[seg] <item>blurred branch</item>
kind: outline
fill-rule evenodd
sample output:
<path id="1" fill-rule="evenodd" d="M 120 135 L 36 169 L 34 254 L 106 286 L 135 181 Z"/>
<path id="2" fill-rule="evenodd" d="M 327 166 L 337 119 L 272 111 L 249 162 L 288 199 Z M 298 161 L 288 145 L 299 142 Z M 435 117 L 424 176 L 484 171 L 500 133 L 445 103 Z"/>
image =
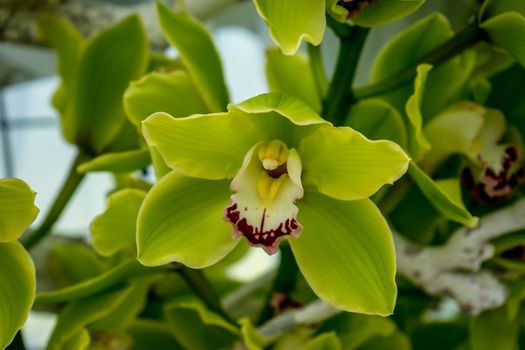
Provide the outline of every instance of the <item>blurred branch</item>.
<path id="1" fill-rule="evenodd" d="M 461 228 L 456 231 L 448 242 L 442 246 L 421 248 L 407 241 L 399 235 L 395 235 L 397 256 L 398 272 L 432 295 L 451 296 L 469 313 L 475 315 L 485 310 L 495 308 L 503 304 L 507 296 L 507 291 L 503 284 L 491 273 L 486 271 L 480 271 L 482 264 L 493 256 L 495 248 L 488 242 L 492 239 L 525 228 L 525 198 L 510 206 L 493 212 L 481 218 L 479 225 L 476 229 Z"/>
<path id="2" fill-rule="evenodd" d="M 272 341 L 289 331 L 301 326 L 306 325 L 317 324 L 343 311 L 332 306 L 321 300 L 317 300 L 302 308 L 284 313 L 270 320 L 259 328 L 259 333 L 271 341 Z"/>

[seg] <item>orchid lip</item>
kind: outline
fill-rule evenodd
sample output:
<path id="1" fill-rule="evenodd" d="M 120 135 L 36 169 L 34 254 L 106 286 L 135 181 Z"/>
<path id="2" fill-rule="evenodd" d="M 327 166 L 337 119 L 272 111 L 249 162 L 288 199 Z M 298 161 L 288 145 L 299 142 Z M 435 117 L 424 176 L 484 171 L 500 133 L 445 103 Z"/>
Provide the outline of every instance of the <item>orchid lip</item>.
<path id="1" fill-rule="evenodd" d="M 237 238 L 242 236 L 246 238 L 249 244 L 254 247 L 262 247 L 267 253 L 271 255 L 277 252 L 280 241 L 285 236 L 289 235 L 295 237 L 299 235 L 302 229 L 302 225 L 294 218 L 290 218 L 281 223 L 275 228 L 269 228 L 265 227 L 266 208 L 263 211 L 263 215 L 262 215 L 259 228 L 249 225 L 246 218 L 241 218 L 237 203 L 233 202 L 225 209 L 225 215 L 224 219 L 228 221 L 234 225 L 233 237 Z"/>
<path id="2" fill-rule="evenodd" d="M 289 149 L 282 141 L 274 140 L 267 143 L 258 143 L 249 150 L 244 159 L 243 164 L 231 184 L 231 189 L 236 192 L 231 198 L 230 204 L 225 208 L 224 219 L 233 225 L 233 238 L 244 236 L 250 245 L 263 248 L 270 255 L 276 253 L 281 239 L 286 236 L 298 237 L 303 227 L 296 219 L 298 209 L 294 204 L 296 200 L 302 198 L 304 192 L 300 180 L 300 175 L 302 167 L 298 152 L 294 149 Z"/>

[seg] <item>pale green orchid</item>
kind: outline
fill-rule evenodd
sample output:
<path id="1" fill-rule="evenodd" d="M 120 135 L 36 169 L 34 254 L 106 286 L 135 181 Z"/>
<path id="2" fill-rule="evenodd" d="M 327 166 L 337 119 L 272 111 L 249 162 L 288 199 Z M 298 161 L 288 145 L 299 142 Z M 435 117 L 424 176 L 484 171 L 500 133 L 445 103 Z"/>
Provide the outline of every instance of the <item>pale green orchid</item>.
<path id="1" fill-rule="evenodd" d="M 368 198 L 385 184 L 392 183 L 405 173 L 410 159 L 398 145 L 390 141 L 371 141 L 350 127 L 335 128 L 300 100 L 283 94 L 263 94 L 237 105 L 229 105 L 227 112 L 174 118 L 164 113 L 156 113 L 143 122 L 143 133 L 150 146 L 157 148 L 167 165 L 176 170 L 164 176 L 147 195 L 139 212 L 137 224 L 138 259 L 145 265 L 160 265 L 172 262 L 180 262 L 192 268 L 203 268 L 218 262 L 238 244 L 240 235 L 252 246 L 260 247 L 270 254 L 277 252 L 279 243 L 284 237 L 293 236 L 288 241 L 303 274 L 313 289 L 321 298 L 345 310 L 385 315 L 392 312 L 396 296 L 394 251 L 392 237 L 386 222 L 377 208 Z"/>
<path id="2" fill-rule="evenodd" d="M 386 24 L 406 16 L 418 9 L 424 2 L 424 0 L 378 0 L 374 1 L 366 0 L 312 0 L 308 1 L 300 0 L 253 0 L 260 16 L 265 20 L 268 25 L 272 39 L 279 45 L 283 53 L 287 55 L 292 55 L 296 53 L 303 39 L 314 45 L 319 45 L 323 38 L 326 25 L 326 11 L 337 20 L 343 22 L 350 19 L 354 24 L 366 27 L 372 27 Z"/>

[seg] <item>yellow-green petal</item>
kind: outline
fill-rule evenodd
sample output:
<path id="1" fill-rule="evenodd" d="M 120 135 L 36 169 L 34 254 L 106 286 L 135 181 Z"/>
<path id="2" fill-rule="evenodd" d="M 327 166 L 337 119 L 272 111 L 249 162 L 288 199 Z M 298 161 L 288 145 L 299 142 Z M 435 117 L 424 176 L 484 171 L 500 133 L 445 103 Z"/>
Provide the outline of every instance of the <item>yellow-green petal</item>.
<path id="1" fill-rule="evenodd" d="M 377 207 L 368 199 L 356 201 L 340 201 L 315 192 L 309 192 L 299 203 L 299 220 L 304 226 L 301 236 L 296 239 L 288 239 L 300 269 L 309 285 L 319 297 L 334 306 L 346 311 L 386 316 L 392 313 L 397 295 L 395 280 L 396 267 L 393 240 L 389 227 Z"/>
<path id="2" fill-rule="evenodd" d="M 267 94 L 262 94 L 247 100 L 239 104 L 229 106 L 229 110 L 240 110 L 246 113 L 262 113 L 275 112 L 289 120 L 292 124 L 303 126 L 315 124 L 331 124 L 325 120 L 309 106 L 303 101 L 298 98 L 282 93 L 269 93 Z"/>
<path id="3" fill-rule="evenodd" d="M 398 20 L 409 15 L 417 10 L 426 0 L 383 0 L 381 1 L 374 1 L 363 6 L 362 11 L 351 17 L 350 20 L 357 25 L 367 27 L 372 27 L 384 25 Z M 340 21 L 343 21 L 347 19 L 349 14 L 347 10 L 341 6 L 337 5 L 338 0 L 327 0 L 329 12 Z"/>
<path id="4" fill-rule="evenodd" d="M 391 184 L 405 173 L 408 166 L 409 158 L 400 146 L 390 141 L 383 140 L 379 141 L 371 141 L 358 132 L 348 127 L 335 128 L 328 126 L 322 126 L 301 141 L 299 151 L 303 165 L 303 186 L 313 185 L 320 192 L 331 197 L 343 200 L 355 200 L 369 197 L 385 184 Z"/>
<path id="5" fill-rule="evenodd" d="M 257 142 L 266 138 L 261 130 L 244 114 L 222 113 L 203 115 L 196 115 L 185 118 L 174 118 L 164 113 L 157 113 L 147 118 L 143 123 L 143 133 L 149 145 L 157 149 L 168 166 L 185 175 L 190 176 L 209 179 L 215 179 L 232 178 L 238 170 L 247 151 Z"/>
<path id="6" fill-rule="evenodd" d="M 124 105 L 128 119 L 137 126 L 150 115 L 157 112 L 164 112 L 176 117 L 183 117 L 198 113 L 207 113 L 209 110 L 198 89 L 187 72 L 180 70 L 167 73 L 152 72 L 146 75 L 139 80 L 131 83 L 124 95 Z"/>
<path id="7" fill-rule="evenodd" d="M 129 172 L 146 168 L 151 163 L 150 154 L 148 149 L 137 149 L 139 150 L 134 150 L 119 152 L 106 153 L 79 165 L 77 169 L 78 173 L 99 172 L 112 172 L 116 173 Z"/>
<path id="8" fill-rule="evenodd" d="M 181 57 L 183 62 L 196 86 L 199 90 L 204 100 L 212 112 L 217 112 L 224 111 L 229 100 L 228 92 L 225 83 L 220 58 L 212 40 L 211 36 L 205 27 L 187 12 L 183 11 L 174 11 L 159 1 L 157 5 L 157 13 L 162 31 L 168 42 L 176 48 Z"/>
<path id="9" fill-rule="evenodd" d="M 187 177 L 173 172 L 163 177 L 151 190 L 146 197 L 140 210 L 137 223 L 137 236 L 138 258 L 141 263 L 148 266 L 161 265 L 171 262 L 179 262 L 193 268 L 203 268 L 214 264 L 228 254 L 238 244 L 238 239 L 233 239 L 231 226 L 223 220 L 224 210 L 229 202 L 229 182 L 225 180 L 206 180 Z"/>
<path id="10" fill-rule="evenodd" d="M 395 142 L 405 149 L 407 142 L 407 132 L 402 118 L 398 111 L 386 101 L 378 98 L 374 98 L 360 101 L 353 105 L 345 122 L 345 125 L 349 126 L 363 134 L 368 138 L 374 140 L 386 139 Z"/>
<path id="11" fill-rule="evenodd" d="M 54 107 L 60 112 L 63 117 L 68 101 L 70 97 L 71 89 L 78 73 L 78 62 L 84 46 L 84 41 L 82 36 L 74 26 L 69 21 L 62 17 L 50 15 L 42 15 L 37 18 L 37 28 L 40 36 L 51 46 L 56 50 L 57 58 L 57 69 L 61 79 L 60 87 L 56 91 L 52 100 Z M 61 118 L 63 133 L 66 138 L 73 132 L 70 130 L 66 130 L 63 118 Z"/>
<path id="12" fill-rule="evenodd" d="M 145 70 L 147 65 L 149 44 L 142 24 L 138 16 L 130 16 L 114 26 L 96 35 L 87 42 L 78 63 L 78 73 L 71 88 L 69 105 L 64 114 L 63 129 L 68 140 L 82 147 L 98 153 L 105 149 L 119 133 L 125 121 L 122 99 L 129 82 L 141 76 Z"/>
<path id="13" fill-rule="evenodd" d="M 8 242 L 16 240 L 22 235 L 27 228 L 34 220 L 37 217 L 39 210 L 34 204 L 35 194 L 26 183 L 19 179 L 13 178 L 0 179 L 0 242 Z"/>
<path id="14" fill-rule="evenodd" d="M 0 349 L 4 349 L 13 339 L 17 331 L 24 325 L 34 300 L 36 288 L 35 271 L 33 263 L 31 258 L 19 242 L 11 242 L 9 243 L 0 243 L 0 279 Z"/>
<path id="15" fill-rule="evenodd" d="M 424 88 L 428 73 L 432 69 L 431 65 L 424 64 L 417 67 L 417 76 L 415 82 L 414 92 L 407 102 L 406 107 L 406 112 L 409 122 L 409 128 L 408 147 L 409 153 L 416 161 L 419 160 L 430 150 L 431 146 L 425 136 L 422 129 L 423 127 L 423 118 L 421 112 L 421 106 L 424 92 Z"/>
<path id="16" fill-rule="evenodd" d="M 187 176 L 209 179 L 232 178 L 240 168 L 244 156 L 249 149 L 258 142 L 280 139 L 290 147 L 294 147 L 303 136 L 321 124 L 330 124 L 324 120 L 303 101 L 295 97 L 279 93 L 272 93 L 257 96 L 237 105 L 228 105 L 228 112 L 203 115 L 195 115 L 185 118 L 174 118 L 164 113 L 158 113 L 151 116 L 143 122 L 143 133 L 149 145 L 156 147 L 168 166 Z"/>
<path id="17" fill-rule="evenodd" d="M 464 206 L 461 200 L 459 182 L 455 183 L 444 183 L 440 186 L 435 182 L 414 163 L 410 162 L 409 170 L 408 173 L 416 183 L 426 197 L 445 217 L 469 227 L 475 227 L 478 223 L 478 218 L 471 215 Z"/>
<path id="18" fill-rule="evenodd" d="M 110 256 L 120 251 L 136 252 L 136 220 L 141 205 L 146 195 L 144 191 L 133 189 L 124 189 L 109 196 L 107 208 L 104 213 L 96 217 L 90 225 L 90 230 L 92 234 L 92 245 L 101 256 Z"/>
<path id="19" fill-rule="evenodd" d="M 275 48 L 271 48 L 266 51 L 267 62 L 266 63 L 266 72 L 271 92 L 282 92 L 300 98 L 311 106 L 314 110 L 319 111 L 321 107 L 321 98 L 318 94 L 313 73 L 310 67 L 309 59 L 305 54 L 297 53 L 292 56 L 283 55 L 279 49 Z"/>
<path id="20" fill-rule="evenodd" d="M 285 1 L 279 0 L 254 0 L 255 5 L 259 14 L 266 22 L 269 28 L 271 37 L 279 46 L 285 55 L 292 55 L 296 53 L 303 39 L 314 45 L 319 45 L 323 38 L 326 25 L 325 14 L 325 4 L 324 0 L 289 0 Z"/>

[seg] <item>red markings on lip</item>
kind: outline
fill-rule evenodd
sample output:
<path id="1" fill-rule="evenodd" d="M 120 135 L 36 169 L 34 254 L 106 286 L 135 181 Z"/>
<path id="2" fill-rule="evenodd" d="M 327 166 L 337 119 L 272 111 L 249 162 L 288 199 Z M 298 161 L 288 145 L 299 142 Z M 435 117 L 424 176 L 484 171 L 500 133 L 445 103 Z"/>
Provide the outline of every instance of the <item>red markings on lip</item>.
<path id="1" fill-rule="evenodd" d="M 225 208 L 225 219 L 234 225 L 234 236 L 244 236 L 248 241 L 250 245 L 255 246 L 262 247 L 267 253 L 272 254 L 277 251 L 279 242 L 284 236 L 291 235 L 297 235 L 300 230 L 300 226 L 295 218 L 288 218 L 283 222 L 282 222 L 275 228 L 264 228 L 265 220 L 268 215 L 265 208 L 261 219 L 259 227 L 255 227 L 249 224 L 246 218 L 242 217 L 236 202 Z"/>

